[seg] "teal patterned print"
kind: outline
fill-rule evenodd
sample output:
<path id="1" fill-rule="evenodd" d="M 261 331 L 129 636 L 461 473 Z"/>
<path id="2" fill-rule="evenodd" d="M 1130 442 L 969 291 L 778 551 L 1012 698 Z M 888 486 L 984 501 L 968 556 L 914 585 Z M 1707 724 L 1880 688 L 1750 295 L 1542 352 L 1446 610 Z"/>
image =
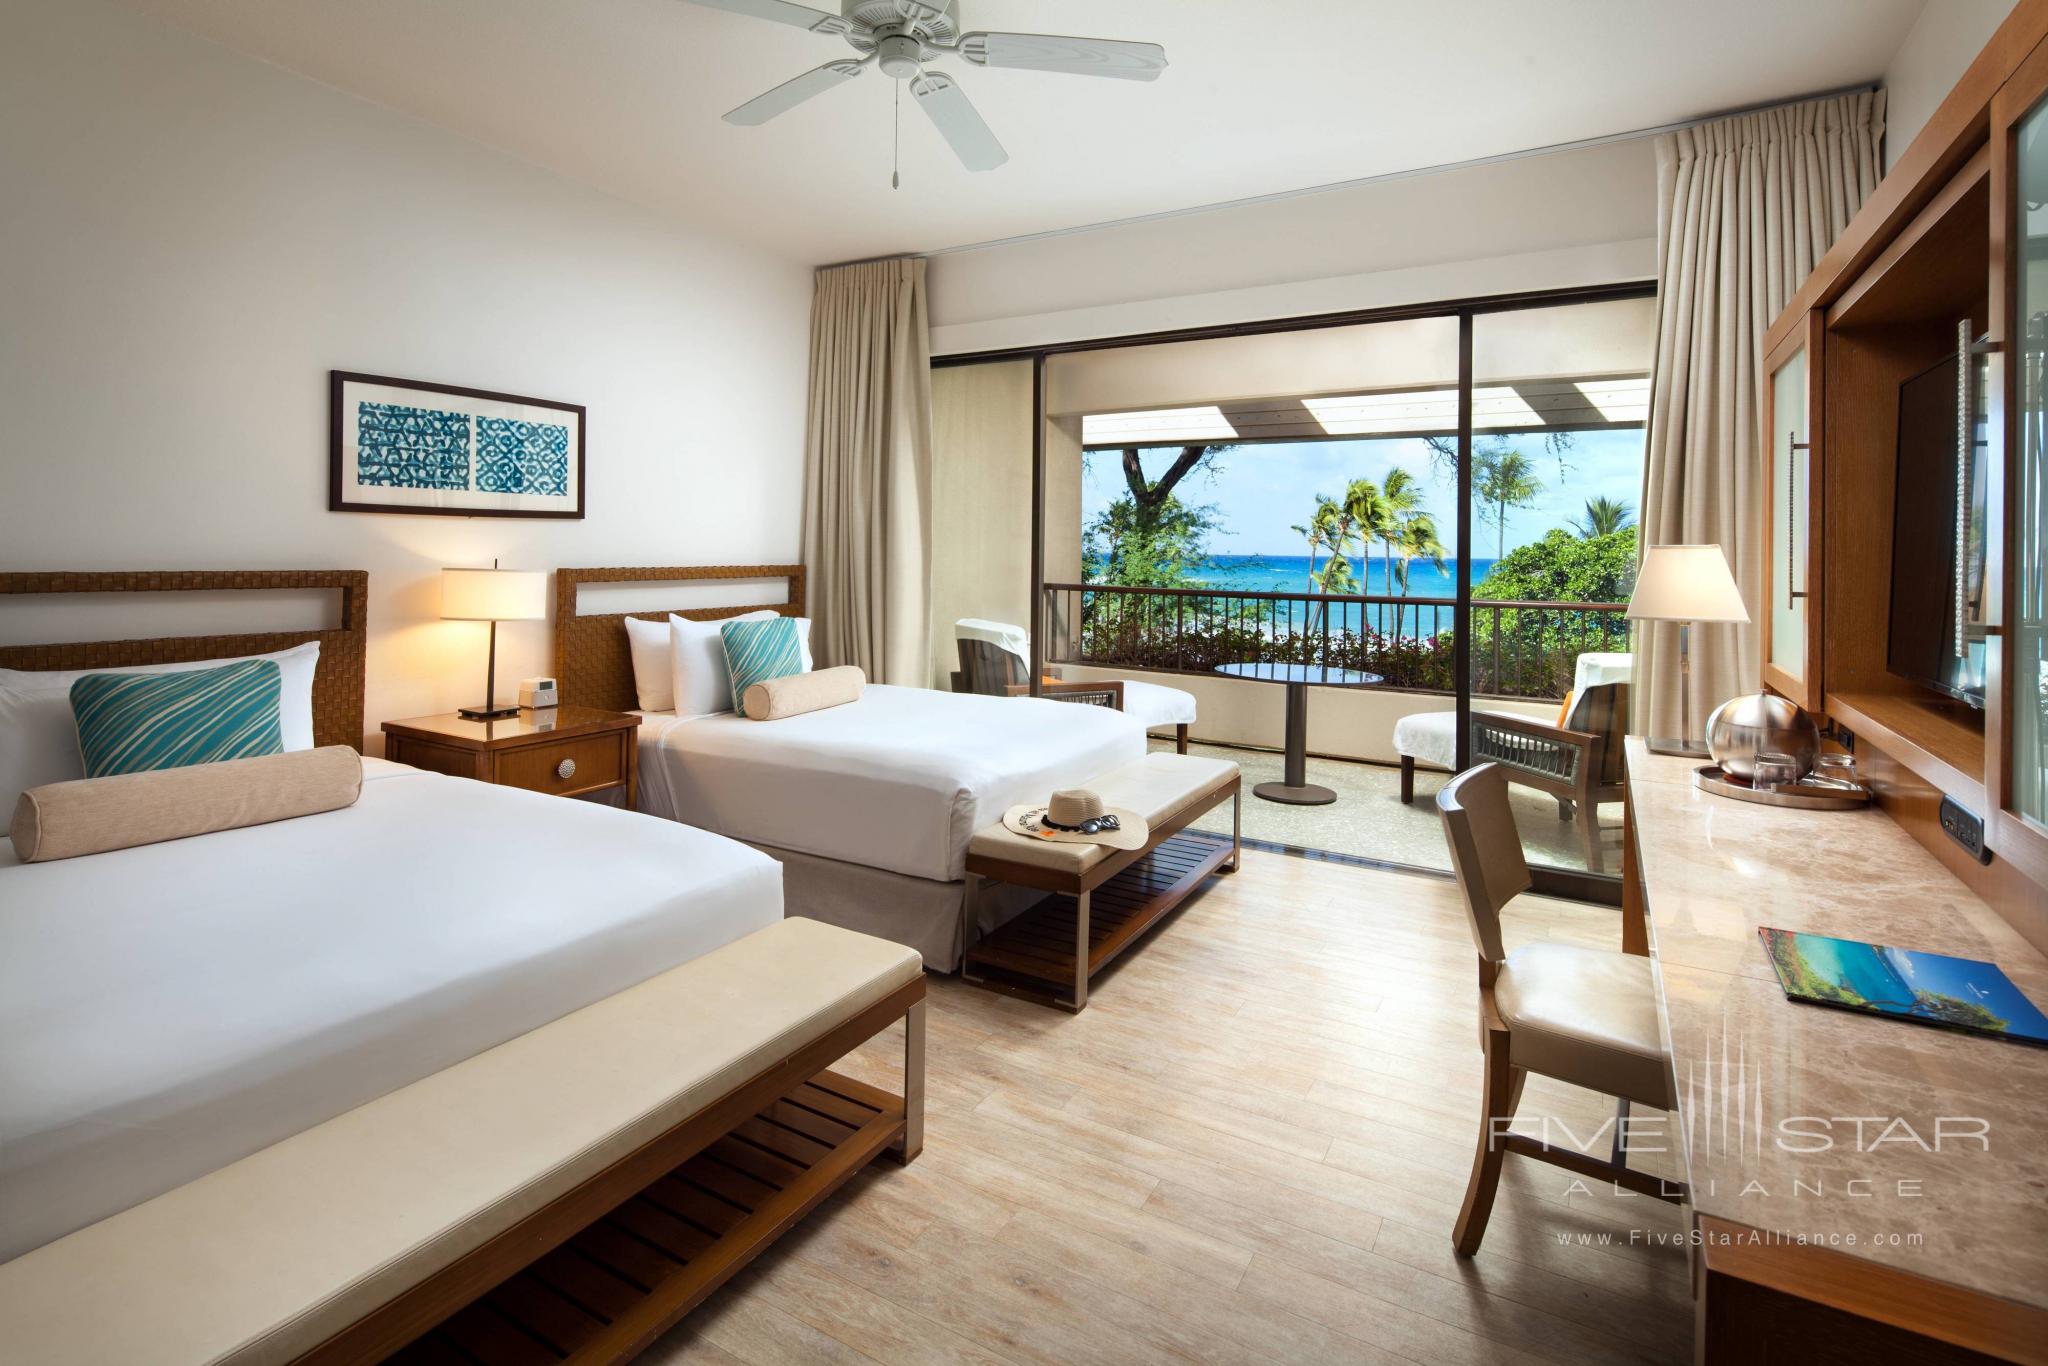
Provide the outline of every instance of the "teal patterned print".
<path id="1" fill-rule="evenodd" d="M 280 725 L 281 674 L 274 660 L 248 660 L 216 668 L 152 674 L 93 673 L 77 679 L 69 692 L 87 778 L 186 766 L 283 752 Z"/>
<path id="2" fill-rule="evenodd" d="M 731 677 L 733 696 L 740 715 L 745 716 L 744 693 L 753 684 L 804 672 L 797 622 L 784 616 L 775 619 L 727 622 L 721 628 L 722 641 Z"/>

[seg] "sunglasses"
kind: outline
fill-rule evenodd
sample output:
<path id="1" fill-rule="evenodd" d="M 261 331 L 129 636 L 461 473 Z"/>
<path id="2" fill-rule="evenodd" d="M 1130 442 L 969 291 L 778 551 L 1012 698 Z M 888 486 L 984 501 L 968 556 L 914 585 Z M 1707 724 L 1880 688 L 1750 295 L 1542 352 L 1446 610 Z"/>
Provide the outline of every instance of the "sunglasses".
<path id="1" fill-rule="evenodd" d="M 1120 830 L 1120 818 L 1113 814 L 1106 814 L 1085 821 L 1077 825 L 1063 825 L 1050 819 L 1049 815 L 1042 816 L 1039 821 L 1044 827 L 1066 833 L 1094 834 Z"/>

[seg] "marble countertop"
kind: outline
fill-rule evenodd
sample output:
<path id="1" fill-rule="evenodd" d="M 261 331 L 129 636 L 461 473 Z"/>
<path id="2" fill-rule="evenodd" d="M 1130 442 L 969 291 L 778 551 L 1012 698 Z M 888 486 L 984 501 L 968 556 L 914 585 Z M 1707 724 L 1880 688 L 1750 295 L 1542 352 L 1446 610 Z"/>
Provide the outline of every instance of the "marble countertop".
<path id="1" fill-rule="evenodd" d="M 1664 1027 L 1681 1102 L 1675 1121 L 1698 1213 L 1812 1240 L 1847 1253 L 2034 1306 L 2048 1308 L 2048 1050 L 1787 1000 L 1756 932 L 1766 926 L 1993 961 L 2038 1005 L 2048 1008 L 2048 961 L 1881 811 L 1813 812 L 1762 806 L 1698 791 L 1690 780 L 1699 761 L 1651 755 L 1639 738 L 1627 741 L 1630 803 Z"/>

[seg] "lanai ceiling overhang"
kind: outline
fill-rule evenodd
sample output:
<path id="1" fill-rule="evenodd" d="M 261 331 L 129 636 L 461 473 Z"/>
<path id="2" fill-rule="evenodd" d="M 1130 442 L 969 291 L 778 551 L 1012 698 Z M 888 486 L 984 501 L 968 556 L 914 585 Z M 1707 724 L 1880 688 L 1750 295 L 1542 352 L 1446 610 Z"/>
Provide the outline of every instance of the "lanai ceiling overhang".
<path id="1" fill-rule="evenodd" d="M 1289 441 L 1454 436 L 1459 428 L 1456 384 L 1319 396 L 1292 396 L 1170 408 L 1083 415 L 1082 444 L 1088 448 Z M 1538 378 L 1477 384 L 1472 388 L 1474 434 L 1501 435 L 1623 428 L 1644 425 L 1648 415 L 1649 379 L 1646 373 Z"/>

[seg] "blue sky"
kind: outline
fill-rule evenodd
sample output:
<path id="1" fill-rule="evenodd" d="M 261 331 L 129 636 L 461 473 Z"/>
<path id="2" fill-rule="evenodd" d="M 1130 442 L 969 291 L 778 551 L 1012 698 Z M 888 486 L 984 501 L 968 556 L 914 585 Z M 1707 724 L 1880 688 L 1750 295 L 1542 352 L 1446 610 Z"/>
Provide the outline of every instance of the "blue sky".
<path id="1" fill-rule="evenodd" d="M 1455 558 L 1455 490 L 1449 469 L 1438 470 L 1424 441 L 1411 439 L 1278 443 L 1239 447 L 1211 460 L 1216 472 L 1198 471 L 1176 489 L 1183 501 L 1214 505 L 1224 525 L 1209 546 L 1217 554 L 1304 554 L 1306 547 L 1290 526 L 1307 521 L 1319 492 L 1338 497 L 1351 478 L 1364 477 L 1381 483 L 1388 469 L 1401 465 L 1424 482 L 1426 508 L 1434 515 L 1447 550 Z M 1543 488 L 1532 508 L 1508 512 L 1506 544 L 1510 549 L 1581 518 L 1586 500 L 1599 495 L 1623 500 L 1634 514 L 1639 499 L 1644 432 L 1635 429 L 1579 432 L 1562 459 L 1546 451 L 1540 435 L 1512 439 L 1532 463 Z M 1118 452 L 1104 451 L 1086 456 L 1083 485 L 1083 524 L 1125 491 Z M 1157 478 L 1179 452 L 1176 446 L 1141 455 L 1148 478 Z M 1493 556 L 1496 535 L 1493 523 L 1475 518 L 1475 538 L 1481 558 Z"/>

